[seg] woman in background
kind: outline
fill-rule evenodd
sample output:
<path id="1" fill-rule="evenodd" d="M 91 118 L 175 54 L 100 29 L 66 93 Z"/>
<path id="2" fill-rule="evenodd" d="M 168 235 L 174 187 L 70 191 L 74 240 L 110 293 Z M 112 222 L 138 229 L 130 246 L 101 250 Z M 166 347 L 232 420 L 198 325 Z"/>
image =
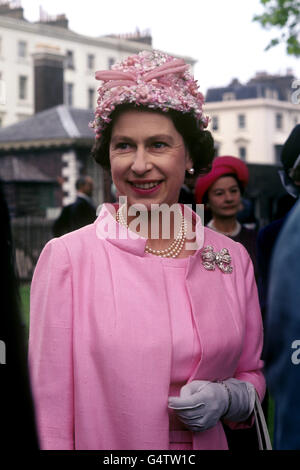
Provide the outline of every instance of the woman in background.
<path id="1" fill-rule="evenodd" d="M 253 262 L 255 273 L 257 273 L 256 247 L 257 231 L 254 229 L 247 228 L 238 221 L 238 214 L 242 207 L 242 195 L 248 183 L 249 177 L 249 172 L 246 164 L 236 157 L 230 156 L 221 156 L 214 159 L 211 171 L 207 174 L 198 178 L 195 191 L 196 204 L 205 204 L 205 207 L 210 211 L 212 218 L 206 225 L 213 230 L 227 236 L 243 245 L 247 250 Z"/>

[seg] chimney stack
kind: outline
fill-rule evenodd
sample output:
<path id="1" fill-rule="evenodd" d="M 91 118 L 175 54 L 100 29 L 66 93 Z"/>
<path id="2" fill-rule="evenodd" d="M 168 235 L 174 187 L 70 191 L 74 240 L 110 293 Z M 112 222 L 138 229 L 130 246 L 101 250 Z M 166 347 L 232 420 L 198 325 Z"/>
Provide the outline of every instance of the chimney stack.
<path id="1" fill-rule="evenodd" d="M 40 18 L 38 23 L 40 23 L 54 26 L 61 27 L 67 29 L 68 29 L 68 19 L 65 14 L 53 15 L 49 15 L 40 5 Z"/>
<path id="2" fill-rule="evenodd" d="M 11 17 L 16 19 L 25 20 L 24 17 L 24 10 L 21 5 L 21 2 L 18 0 L 13 2 L 11 1 L 5 1 L 1 0 L 0 3 L 0 15 Z"/>
<path id="3" fill-rule="evenodd" d="M 65 56 L 61 53 L 59 48 L 41 44 L 37 46 L 38 51 L 33 54 L 34 66 L 34 91 L 35 113 L 39 112 L 44 110 L 64 103 L 64 66 Z"/>

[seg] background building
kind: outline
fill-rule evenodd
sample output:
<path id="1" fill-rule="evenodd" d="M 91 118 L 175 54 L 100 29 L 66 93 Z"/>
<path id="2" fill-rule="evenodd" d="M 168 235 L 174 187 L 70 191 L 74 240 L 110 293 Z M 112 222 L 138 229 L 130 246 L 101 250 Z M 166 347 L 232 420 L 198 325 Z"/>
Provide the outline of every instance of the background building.
<path id="1" fill-rule="evenodd" d="M 94 132 L 89 127 L 96 104 L 96 91 L 99 84 L 95 79 L 95 70 L 110 69 L 114 62 L 145 50 L 152 50 L 152 39 L 149 31 L 117 36 L 89 37 L 75 33 L 68 28 L 68 19 L 63 15 L 51 17 L 41 10 L 39 23 L 31 23 L 26 20 L 20 1 L 0 1 L 0 175 L 11 214 L 18 271 L 22 280 L 30 280 L 38 257 L 44 245 L 52 236 L 51 228 L 62 207 L 72 202 L 76 196 L 75 183 L 79 176 L 88 175 L 94 179 L 94 190 L 93 199 L 96 206 L 111 200 L 111 175 L 94 162 L 90 153 L 94 142 Z M 183 57 L 192 67 L 195 62 L 191 57 Z"/>
<path id="2" fill-rule="evenodd" d="M 30 23 L 25 19 L 23 9 L 19 1 L 9 2 L 0 0 L 0 126 L 0 177 L 10 185 L 9 202 L 11 214 L 15 217 L 26 215 L 48 217 L 54 217 L 59 211 L 61 207 L 73 201 L 76 195 L 75 182 L 80 175 L 87 174 L 93 177 L 95 184 L 94 199 L 96 206 L 109 199 L 109 176 L 93 162 L 90 153 L 94 140 L 94 133 L 89 127 L 96 104 L 96 93 L 99 83 L 95 79 L 95 71 L 99 69 L 109 69 L 115 62 L 144 50 L 152 50 L 152 39 L 149 32 L 94 38 L 80 35 L 68 29 L 68 19 L 63 15 L 51 17 L 41 10 L 39 23 Z M 32 199 L 25 197 L 26 177 L 33 184 L 30 173 L 34 165 L 39 170 L 40 190 L 44 192 L 38 203 L 34 205 Z M 189 57 L 183 57 L 192 66 L 196 62 Z M 8 162 L 13 156 L 14 172 Z M 22 194 L 28 203 L 23 202 L 21 208 L 18 201 L 22 200 Z M 59 180 L 61 188 L 57 188 Z M 19 159 L 20 165 L 15 165 Z M 17 174 L 22 168 L 22 174 Z"/>
<path id="3" fill-rule="evenodd" d="M 292 95 L 295 91 L 292 87 L 295 78 L 290 70 L 285 76 L 273 76 L 266 73 L 258 73 L 245 86 L 235 79 L 226 87 L 220 88 L 212 88 L 207 90 L 205 110 L 211 118 L 209 129 L 213 132 L 216 146 L 216 155 L 232 155 L 237 156 L 248 163 L 279 164 L 281 148 L 294 126 L 300 122 L 300 104 L 293 104 Z"/>
<path id="4" fill-rule="evenodd" d="M 68 19 L 63 15 L 51 17 L 41 10 L 40 21 L 36 23 L 30 23 L 25 19 L 21 2 L 0 1 L 0 126 L 7 126 L 30 116 L 36 111 L 41 110 L 35 102 L 36 86 L 35 88 L 34 59 L 45 49 L 50 50 L 63 60 L 64 76 L 64 83 L 63 96 L 58 104 L 63 104 L 73 107 L 87 109 L 94 109 L 96 102 L 96 90 L 98 85 L 94 77 L 95 71 L 99 69 L 109 69 L 115 62 L 140 51 L 152 49 L 150 32 L 129 34 L 120 36 L 90 37 L 78 34 L 68 29 Z M 196 62 L 191 57 L 185 57 L 186 61 L 192 65 Z"/>

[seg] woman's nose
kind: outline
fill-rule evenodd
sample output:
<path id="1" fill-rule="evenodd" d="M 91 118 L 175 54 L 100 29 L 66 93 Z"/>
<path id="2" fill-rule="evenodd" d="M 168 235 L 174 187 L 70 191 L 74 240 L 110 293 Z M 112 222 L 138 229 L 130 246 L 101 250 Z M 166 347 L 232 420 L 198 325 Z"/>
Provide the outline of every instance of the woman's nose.
<path id="1" fill-rule="evenodd" d="M 140 149 L 138 146 L 135 153 L 133 162 L 131 166 L 132 171 L 138 174 L 142 174 L 151 169 L 151 163 L 148 158 L 147 154 L 146 149 L 142 147 Z"/>
<path id="2" fill-rule="evenodd" d="M 234 196 L 229 192 L 226 192 L 225 195 L 225 199 L 226 201 L 230 201 L 230 202 L 234 200 Z"/>

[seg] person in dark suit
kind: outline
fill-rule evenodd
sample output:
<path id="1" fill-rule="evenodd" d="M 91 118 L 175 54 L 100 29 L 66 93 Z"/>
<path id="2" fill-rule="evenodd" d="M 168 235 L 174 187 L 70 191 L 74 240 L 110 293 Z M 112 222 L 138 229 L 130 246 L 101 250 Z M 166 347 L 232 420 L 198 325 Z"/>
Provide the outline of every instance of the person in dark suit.
<path id="1" fill-rule="evenodd" d="M 269 271 L 268 309 L 266 319 L 265 352 L 265 370 L 268 387 L 275 404 L 274 431 L 274 450 L 300 450 L 300 396 L 299 391 L 300 385 L 299 360 L 300 352 L 300 313 L 299 309 L 300 297 L 299 283 L 300 269 L 299 261 L 300 241 L 299 233 L 300 229 L 300 202 L 299 198 L 288 216 L 279 234 L 274 248 Z"/>
<path id="2" fill-rule="evenodd" d="M 268 225 L 259 230 L 257 244 L 257 254 L 259 273 L 258 287 L 263 318 L 265 318 L 267 309 L 267 295 L 269 283 L 269 270 L 273 252 L 278 236 L 286 221 L 291 210 L 294 205 L 291 201 L 293 197 L 294 203 L 299 199 L 300 193 L 300 123 L 294 127 L 283 147 L 281 155 L 281 160 L 283 168 L 279 170 L 279 174 L 282 184 L 286 191 L 289 198 L 285 211 L 280 207 L 281 217 L 273 221 Z"/>
<path id="3" fill-rule="evenodd" d="M 95 221 L 96 217 L 96 209 L 91 198 L 93 191 L 93 181 L 91 177 L 87 176 L 83 176 L 78 179 L 76 183 L 77 197 L 73 203 L 68 205 L 63 208 L 61 214 L 55 222 L 52 231 L 54 236 L 58 237 L 67 233 L 78 229 Z"/>
<path id="4" fill-rule="evenodd" d="M 259 230 L 257 241 L 257 256 L 259 276 L 258 277 L 258 288 L 262 315 L 265 331 L 265 342 L 262 354 L 262 358 L 265 362 L 265 368 L 267 372 L 271 364 L 273 368 L 273 354 L 269 344 L 275 345 L 278 350 L 278 344 L 272 343 L 271 338 L 273 334 L 273 326 L 272 329 L 272 334 L 268 331 L 274 320 L 269 311 L 269 302 L 271 298 L 269 293 L 270 287 L 270 276 L 271 272 L 270 268 L 278 238 L 288 219 L 294 205 L 299 198 L 300 194 L 300 125 L 297 125 L 291 132 L 282 149 L 281 158 L 283 169 L 278 171 L 283 186 L 289 196 L 289 199 L 285 198 L 287 202 L 285 211 L 282 206 L 276 212 L 282 216 L 277 218 L 268 225 Z M 278 404 L 275 404 L 275 413 L 274 440 L 275 446 L 279 445 L 277 425 Z M 268 390 L 264 400 L 264 409 L 266 416 L 269 398 Z M 273 386 L 271 374 L 270 373 L 266 384 L 269 388 L 270 382 Z M 294 198 L 294 204 L 291 203 L 291 198 Z M 276 309 L 272 307 L 277 316 Z M 279 337 L 278 332 L 274 337 Z M 277 358 L 281 355 L 278 353 Z"/>
<path id="5" fill-rule="evenodd" d="M 1 447 L 2 452 L 10 452 L 9 456 L 11 460 L 11 450 L 16 449 L 24 457 L 24 453 L 38 451 L 39 445 L 35 420 L 35 414 L 27 360 L 27 341 L 25 336 L 19 288 L 19 282 L 15 260 L 15 250 L 12 233 L 9 212 L 2 185 L 0 180 L 0 219 L 1 223 L 0 238 L 0 293 L 1 299 L 0 322 L 0 372 L 1 394 L 1 426 L 2 430 Z"/>

